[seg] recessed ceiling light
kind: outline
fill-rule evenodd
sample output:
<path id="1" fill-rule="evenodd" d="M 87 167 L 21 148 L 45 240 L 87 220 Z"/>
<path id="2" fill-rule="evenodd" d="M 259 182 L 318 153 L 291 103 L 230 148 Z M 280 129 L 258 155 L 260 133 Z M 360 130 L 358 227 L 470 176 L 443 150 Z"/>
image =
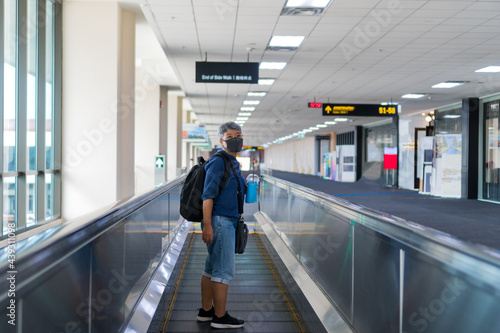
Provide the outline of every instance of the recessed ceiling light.
<path id="1" fill-rule="evenodd" d="M 258 82 L 259 85 L 272 85 L 274 83 L 275 79 L 259 79 Z"/>
<path id="2" fill-rule="evenodd" d="M 299 47 L 305 38 L 305 36 L 273 36 L 270 41 L 269 44 L 270 47 Z"/>
<path id="3" fill-rule="evenodd" d="M 248 96 L 257 97 L 262 97 L 266 95 L 268 93 L 264 92 L 248 92 L 247 94 Z"/>
<path id="4" fill-rule="evenodd" d="M 317 125 L 316 126 L 316 127 L 321 128 L 325 128 L 328 126 L 324 124 L 319 124 Z"/>
<path id="5" fill-rule="evenodd" d="M 285 6 L 286 7 L 294 7 L 313 8 L 323 8 L 327 6 L 329 4 L 330 0 L 288 0 Z"/>
<path id="6" fill-rule="evenodd" d="M 305 129 L 303 130 L 302 131 L 302 132 L 307 133 L 312 132 L 312 130 L 310 129 Z"/>
<path id="7" fill-rule="evenodd" d="M 240 111 L 254 111 L 255 109 L 255 107 L 242 107 L 241 106 Z"/>
<path id="8" fill-rule="evenodd" d="M 425 96 L 426 96 L 426 94 L 416 93 L 409 93 L 411 94 L 406 94 L 402 96 L 402 98 L 411 99 L 416 99 L 421 98 Z"/>
<path id="9" fill-rule="evenodd" d="M 317 130 L 320 128 L 318 127 L 313 126 L 313 127 L 308 128 L 311 130 Z"/>
<path id="10" fill-rule="evenodd" d="M 432 86 L 432 88 L 445 88 L 443 89 L 449 88 L 453 88 L 464 84 L 466 82 L 460 81 L 446 81 Z"/>
<path id="11" fill-rule="evenodd" d="M 236 120 L 241 121 L 245 121 L 249 119 L 248 117 L 237 117 Z"/>
<path id="12" fill-rule="evenodd" d="M 476 72 L 492 73 L 496 73 L 500 72 L 500 66 L 488 66 L 475 71 Z"/>
<path id="13" fill-rule="evenodd" d="M 335 118 L 335 121 L 338 122 L 344 122 L 350 120 L 347 118 Z"/>
<path id="14" fill-rule="evenodd" d="M 337 123 L 334 121 L 326 121 L 325 124 L 328 125 L 334 125 Z"/>
<path id="15" fill-rule="evenodd" d="M 243 104 L 246 105 L 256 105 L 260 104 L 260 101 L 258 100 L 247 100 L 243 101 Z"/>
<path id="16" fill-rule="evenodd" d="M 241 112 L 237 115 L 240 116 L 247 117 L 252 115 L 252 113 L 246 112 Z"/>
<path id="17" fill-rule="evenodd" d="M 260 69 L 264 69 L 279 70 L 283 69 L 286 65 L 288 63 L 284 62 L 261 62 L 259 68 Z"/>

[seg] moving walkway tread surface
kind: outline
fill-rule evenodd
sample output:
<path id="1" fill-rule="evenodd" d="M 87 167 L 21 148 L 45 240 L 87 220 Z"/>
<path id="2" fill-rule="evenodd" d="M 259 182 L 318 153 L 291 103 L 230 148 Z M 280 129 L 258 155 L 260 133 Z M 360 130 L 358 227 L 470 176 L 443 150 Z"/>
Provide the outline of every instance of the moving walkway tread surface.
<path id="1" fill-rule="evenodd" d="M 273 273 L 269 267 L 255 234 L 250 233 L 245 254 L 236 255 L 236 274 L 234 280 L 230 283 L 228 293 L 227 310 L 232 316 L 245 320 L 245 327 L 237 329 L 215 329 L 210 327 L 210 322 L 196 322 L 197 311 L 201 304 L 201 295 L 200 286 L 201 278 L 207 253 L 206 246 L 203 242 L 200 233 L 195 233 L 190 250 L 182 275 L 168 323 L 164 332 L 269 332 L 277 333 L 282 332 L 301 332 L 295 321 L 286 298 L 283 294 Z"/>

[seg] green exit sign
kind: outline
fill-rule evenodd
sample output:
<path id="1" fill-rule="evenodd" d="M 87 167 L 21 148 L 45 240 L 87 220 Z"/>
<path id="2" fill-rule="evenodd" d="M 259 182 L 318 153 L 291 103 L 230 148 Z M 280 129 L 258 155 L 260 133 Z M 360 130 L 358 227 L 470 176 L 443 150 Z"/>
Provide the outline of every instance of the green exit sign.
<path id="1" fill-rule="evenodd" d="M 156 156 L 155 161 L 155 166 L 158 168 L 163 168 L 164 166 L 164 156 Z"/>

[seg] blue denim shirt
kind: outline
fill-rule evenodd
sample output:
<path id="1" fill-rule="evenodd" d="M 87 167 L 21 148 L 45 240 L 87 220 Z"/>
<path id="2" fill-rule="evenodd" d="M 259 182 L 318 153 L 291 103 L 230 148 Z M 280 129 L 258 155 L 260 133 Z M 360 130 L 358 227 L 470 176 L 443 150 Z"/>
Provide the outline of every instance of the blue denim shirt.
<path id="1" fill-rule="evenodd" d="M 230 176 L 226 185 L 219 193 L 219 186 L 225 171 L 225 160 L 219 156 L 213 156 L 205 166 L 206 174 L 202 199 L 203 201 L 209 199 L 214 199 L 214 202 L 212 214 L 214 216 L 221 216 L 231 218 L 239 218 L 238 210 L 237 189 L 238 187 L 236 182 L 237 180 L 229 167 Z M 236 158 L 223 151 L 222 152 L 228 156 L 232 163 L 235 171 L 239 179 L 242 192 L 242 203 L 246 189 L 245 180 L 241 175 L 240 165 Z"/>

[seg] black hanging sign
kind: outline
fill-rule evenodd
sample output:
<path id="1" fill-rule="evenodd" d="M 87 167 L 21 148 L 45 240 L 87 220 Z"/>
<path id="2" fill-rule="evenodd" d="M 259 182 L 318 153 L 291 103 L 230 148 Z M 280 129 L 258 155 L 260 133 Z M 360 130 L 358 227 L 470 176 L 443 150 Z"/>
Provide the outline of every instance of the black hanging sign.
<path id="1" fill-rule="evenodd" d="M 250 84 L 258 83 L 259 77 L 259 62 L 196 62 L 196 83 L 241 83 Z"/>

